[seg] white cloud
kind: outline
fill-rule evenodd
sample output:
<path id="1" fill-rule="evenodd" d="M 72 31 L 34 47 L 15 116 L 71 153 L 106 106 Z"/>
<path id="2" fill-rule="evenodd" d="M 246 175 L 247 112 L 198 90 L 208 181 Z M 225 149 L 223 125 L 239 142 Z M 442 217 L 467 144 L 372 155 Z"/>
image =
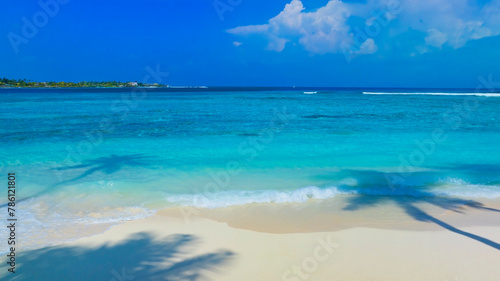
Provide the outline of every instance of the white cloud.
<path id="1" fill-rule="evenodd" d="M 235 42 L 234 40 L 233 45 L 237 47 L 243 44 L 243 43 L 236 41 Z"/>
<path id="2" fill-rule="evenodd" d="M 376 52 L 378 48 L 373 39 L 372 38 L 368 38 L 364 43 L 362 43 L 359 49 L 356 53 L 359 54 L 372 54 Z"/>
<path id="3" fill-rule="evenodd" d="M 299 43 L 303 48 L 311 53 L 318 54 L 332 53 L 369 54 L 375 53 L 378 49 L 376 42 L 381 40 L 376 37 L 385 32 L 392 36 L 415 30 L 423 32 L 425 36 L 420 40 L 426 44 L 408 42 L 414 45 L 412 50 L 421 53 L 427 52 L 430 46 L 440 48 L 447 46 L 454 48 L 461 48 L 469 41 L 500 34 L 500 0 L 495 0 L 481 6 L 475 2 L 467 0 L 369 0 L 364 4 L 345 3 L 338 0 L 331 0 L 324 6 L 314 11 L 306 12 L 302 2 L 298 0 L 292 0 L 278 15 L 270 19 L 267 24 L 240 26 L 226 31 L 239 36 L 253 35 L 260 35 L 268 41 L 267 49 L 281 52 L 289 42 Z M 351 26 L 349 20 L 354 17 L 364 19 L 365 26 Z M 370 34 L 368 26 L 378 31 Z M 391 40 L 386 40 L 378 43 L 391 44 Z"/>
<path id="4" fill-rule="evenodd" d="M 242 26 L 227 30 L 227 32 L 234 34 L 239 34 L 246 35 L 254 33 L 266 32 L 268 29 L 267 25 L 249 25 L 247 26 Z"/>
<path id="5" fill-rule="evenodd" d="M 337 0 L 332 0 L 325 6 L 314 12 L 302 12 L 305 8 L 300 0 L 292 0 L 279 14 L 269 20 L 268 24 L 256 25 L 242 26 L 227 30 L 227 32 L 238 35 L 260 34 L 264 36 L 269 40 L 268 49 L 280 52 L 284 49 L 287 42 L 298 40 L 299 43 L 307 50 L 313 53 L 339 52 L 342 41 L 350 40 L 349 29 L 351 28 L 345 23 L 350 14 L 346 4 Z"/>
<path id="6" fill-rule="evenodd" d="M 427 33 L 425 41 L 428 46 L 432 46 L 440 48 L 446 45 L 455 48 L 462 48 L 469 40 L 475 40 L 490 36 L 494 36 L 499 34 L 498 25 L 486 25 L 484 21 L 492 16 L 485 13 L 484 9 L 474 2 L 465 0 L 421 0 L 419 1 L 405 1 L 405 11 L 401 18 L 402 27 L 409 27 L 413 29 L 423 31 Z"/>
<path id="7" fill-rule="evenodd" d="M 428 35 L 425 39 L 426 44 L 432 46 L 439 48 L 441 48 L 443 44 L 447 41 L 447 35 L 441 32 L 435 28 L 432 28 L 427 31 Z"/>

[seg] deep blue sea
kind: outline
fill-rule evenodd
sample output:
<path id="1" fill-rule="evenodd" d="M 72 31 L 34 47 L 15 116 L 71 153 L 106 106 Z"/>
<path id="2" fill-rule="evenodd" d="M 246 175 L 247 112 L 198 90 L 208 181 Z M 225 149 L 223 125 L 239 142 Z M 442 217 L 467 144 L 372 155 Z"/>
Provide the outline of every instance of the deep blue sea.
<path id="1" fill-rule="evenodd" d="M 25 241 L 42 239 L 47 232 L 76 223 L 83 225 L 114 222 L 147 216 L 158 209 L 172 206 L 221 207 L 251 203 L 268 203 L 306 202 L 351 194 L 365 194 L 373 196 L 451 196 L 469 198 L 500 198 L 500 95 L 489 93 L 477 93 L 473 90 L 301 89 L 228 88 L 206 89 L 0 89 L 0 167 L 7 183 L 7 172 L 15 172 L 17 180 L 17 215 L 22 223 Z M 0 198 L 1 213 L 6 213 L 7 195 Z"/>

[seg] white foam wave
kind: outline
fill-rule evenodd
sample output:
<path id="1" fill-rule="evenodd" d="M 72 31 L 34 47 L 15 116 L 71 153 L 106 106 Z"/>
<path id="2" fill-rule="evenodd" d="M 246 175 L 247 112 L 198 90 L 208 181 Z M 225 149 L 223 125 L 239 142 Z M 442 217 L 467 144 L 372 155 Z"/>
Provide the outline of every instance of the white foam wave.
<path id="1" fill-rule="evenodd" d="M 23 249 L 28 249 L 57 244 L 66 241 L 70 241 L 93 233 L 92 226 L 101 227 L 99 226 L 109 227 L 127 221 L 145 218 L 153 214 L 155 211 L 142 207 L 135 207 L 137 206 L 109 208 L 87 212 L 84 211 L 77 213 L 60 209 L 55 210 L 50 208 L 45 204 L 33 198 L 32 198 L 18 204 L 21 206 L 16 214 L 18 221 L 22 226 L 19 230 L 19 235 L 23 238 L 22 245 Z M 0 229 L 0 236 L 6 236 L 7 229 Z M 0 209 L 0 211 L 7 213 L 6 207 Z"/>
<path id="2" fill-rule="evenodd" d="M 325 188 L 321 188 L 314 186 L 309 186 L 293 191 L 280 191 L 274 190 L 252 191 L 224 191 L 215 193 L 197 194 L 171 195 L 167 196 L 166 200 L 175 204 L 186 206 L 190 206 L 204 208 L 211 208 L 224 207 L 254 203 L 281 203 L 304 202 L 313 199 L 323 199 L 332 198 L 339 194 L 356 193 L 354 192 L 339 192 L 336 187 Z"/>
<path id="3" fill-rule="evenodd" d="M 491 199 L 500 198 L 500 186 L 492 185 L 473 184 L 463 179 L 459 178 L 447 178 L 439 181 L 439 187 L 434 189 L 434 193 L 437 195 L 442 195 L 454 197 L 479 198 L 486 198 Z"/>
<path id="4" fill-rule="evenodd" d="M 500 97 L 500 93 L 454 93 L 434 92 L 363 92 L 363 94 L 368 95 L 432 95 L 453 96 L 473 96 L 492 97 Z"/>
<path id="5" fill-rule="evenodd" d="M 213 193 L 199 194 L 167 195 L 166 200 L 173 204 L 183 206 L 188 206 L 200 208 L 216 208 L 234 206 L 255 203 L 298 203 L 305 202 L 309 200 L 319 200 L 332 198 L 341 195 L 352 195 L 359 194 L 377 196 L 410 196 L 414 197 L 437 196 L 443 196 L 467 198 L 490 198 L 488 199 L 500 198 L 500 186 L 464 184 L 459 183 L 455 184 L 451 183 L 426 189 L 421 189 L 413 187 L 399 187 L 391 188 L 387 187 L 369 188 L 344 188 L 340 189 L 336 187 L 321 188 L 314 186 L 309 186 L 293 191 L 280 191 L 274 190 L 252 191 L 225 191 Z"/>

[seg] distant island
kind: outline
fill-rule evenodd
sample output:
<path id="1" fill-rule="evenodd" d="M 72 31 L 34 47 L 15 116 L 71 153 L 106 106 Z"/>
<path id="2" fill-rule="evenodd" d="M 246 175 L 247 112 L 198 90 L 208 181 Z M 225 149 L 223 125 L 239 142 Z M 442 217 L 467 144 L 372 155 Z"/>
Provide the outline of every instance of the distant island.
<path id="1" fill-rule="evenodd" d="M 169 87 L 169 85 L 165 85 L 156 83 L 152 84 L 147 84 L 135 82 L 125 82 L 111 81 L 99 82 L 95 81 L 73 82 L 56 82 L 52 81 L 48 82 L 38 82 L 30 80 L 24 79 L 17 79 L 19 80 L 3 78 L 0 81 L 0 88 L 18 87 L 41 88 L 79 88 L 98 87 L 115 88 L 126 87 Z"/>

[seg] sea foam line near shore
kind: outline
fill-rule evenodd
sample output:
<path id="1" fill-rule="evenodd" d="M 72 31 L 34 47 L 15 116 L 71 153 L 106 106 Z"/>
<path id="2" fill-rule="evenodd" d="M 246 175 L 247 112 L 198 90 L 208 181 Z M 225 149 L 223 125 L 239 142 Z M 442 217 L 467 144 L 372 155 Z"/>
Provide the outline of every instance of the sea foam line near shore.
<path id="1" fill-rule="evenodd" d="M 421 189 L 412 187 L 382 188 L 361 188 L 329 187 L 322 188 L 314 186 L 303 187 L 293 191 L 277 190 L 243 191 L 223 191 L 207 194 L 194 194 L 166 195 L 165 200 L 175 205 L 203 208 L 217 208 L 257 203 L 302 203 L 311 200 L 322 200 L 344 195 L 394 196 L 424 197 L 429 196 L 440 196 L 459 197 L 469 199 L 485 198 L 490 199 L 500 198 L 500 187 L 487 185 L 462 184 L 458 185 L 448 184 L 437 188 Z"/>

